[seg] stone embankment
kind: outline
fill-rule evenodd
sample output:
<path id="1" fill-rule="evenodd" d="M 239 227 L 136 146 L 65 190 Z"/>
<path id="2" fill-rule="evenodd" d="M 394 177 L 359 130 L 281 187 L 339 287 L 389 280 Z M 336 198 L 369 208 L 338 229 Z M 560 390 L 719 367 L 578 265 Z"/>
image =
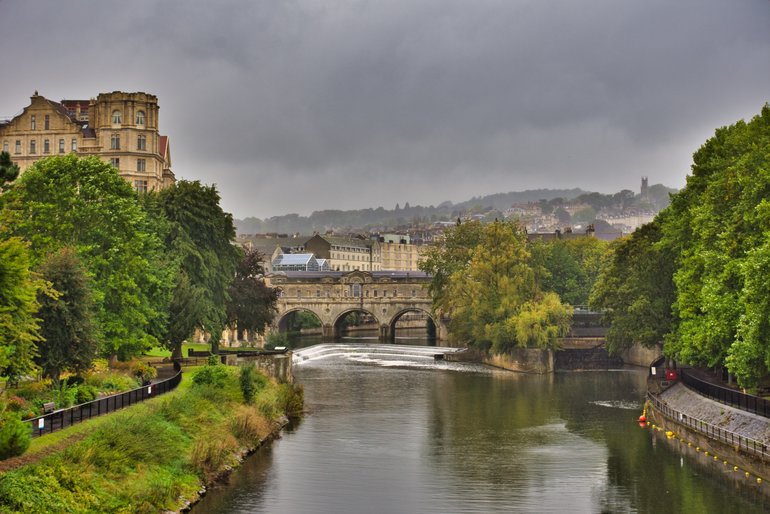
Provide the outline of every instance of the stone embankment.
<path id="1" fill-rule="evenodd" d="M 749 479 L 752 486 L 761 489 L 764 494 L 770 495 L 770 431 L 770 419 L 712 400 L 703 396 L 681 383 L 676 383 L 652 396 L 653 401 L 649 403 L 648 420 L 666 434 L 668 442 L 681 448 L 685 453 L 692 453 L 697 462 L 714 470 L 736 476 L 740 476 L 743 482 Z M 659 381 L 653 379 L 648 390 L 655 393 Z"/>

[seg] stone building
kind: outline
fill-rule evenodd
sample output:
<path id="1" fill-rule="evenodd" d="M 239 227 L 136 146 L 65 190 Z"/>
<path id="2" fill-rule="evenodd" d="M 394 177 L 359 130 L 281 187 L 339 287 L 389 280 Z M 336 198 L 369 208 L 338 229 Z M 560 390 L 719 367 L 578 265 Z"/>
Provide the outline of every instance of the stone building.
<path id="1" fill-rule="evenodd" d="M 176 180 L 171 168 L 171 156 L 168 136 L 161 135 L 159 131 L 159 110 L 157 97 L 143 92 L 129 93 L 123 92 L 101 93 L 94 99 L 52 101 L 40 95 L 35 91 L 28 106 L 10 120 L 0 120 L 0 139 L 2 150 L 10 153 L 13 161 L 18 165 L 22 172 L 40 158 L 73 152 L 81 156 L 95 155 L 112 164 L 119 172 L 137 191 L 144 192 L 172 185 Z"/>
<path id="2" fill-rule="evenodd" d="M 312 252 L 318 259 L 325 259 L 331 271 L 378 271 L 382 269 L 381 250 L 379 241 L 351 237 L 327 236 L 315 235 L 304 243 L 305 251 Z"/>

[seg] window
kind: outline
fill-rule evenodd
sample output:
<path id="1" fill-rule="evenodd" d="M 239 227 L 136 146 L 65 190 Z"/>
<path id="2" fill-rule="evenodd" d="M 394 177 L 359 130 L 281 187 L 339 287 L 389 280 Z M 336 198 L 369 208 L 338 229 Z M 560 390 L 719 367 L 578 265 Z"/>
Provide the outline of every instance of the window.
<path id="1" fill-rule="evenodd" d="M 65 141 L 64 139 L 60 139 L 59 142 L 59 153 L 62 154 L 65 152 Z"/>
<path id="2" fill-rule="evenodd" d="M 120 163 L 119 158 L 111 158 L 110 161 L 112 166 L 118 169 L 119 169 L 120 165 Z"/>
<path id="3" fill-rule="evenodd" d="M 118 134 L 113 134 L 111 137 L 111 149 L 116 150 L 116 149 L 120 149 L 120 135 Z"/>
<path id="4" fill-rule="evenodd" d="M 361 295 L 361 285 L 359 284 L 353 284 L 352 289 L 353 298 L 354 297 L 360 297 Z"/>
<path id="5" fill-rule="evenodd" d="M 145 115 L 144 111 L 139 110 L 141 111 L 137 111 L 136 116 L 136 125 L 145 125 Z"/>
<path id="6" fill-rule="evenodd" d="M 44 120 L 44 128 L 45 130 L 49 130 L 50 126 L 49 121 L 50 123 L 50 117 L 49 115 L 45 115 Z"/>
<path id="7" fill-rule="evenodd" d="M 36 117 L 35 115 L 31 115 L 31 130 L 36 130 Z"/>
<path id="8" fill-rule="evenodd" d="M 137 159 L 137 171 L 140 172 L 144 172 L 146 166 L 145 159 Z"/>
<path id="9" fill-rule="evenodd" d="M 44 154 L 46 154 L 50 153 L 50 143 L 48 139 L 45 139 L 44 142 L 44 151 L 43 149 Z"/>
<path id="10" fill-rule="evenodd" d="M 3 152 L 9 153 L 9 143 L 6 141 L 4 141 L 3 146 Z"/>
<path id="11" fill-rule="evenodd" d="M 318 289 L 316 291 L 316 297 L 321 297 L 321 291 L 322 290 Z"/>
<path id="12" fill-rule="evenodd" d="M 77 140 L 76 138 L 72 138 L 71 143 L 71 150 L 74 151 L 72 152 L 77 151 Z"/>
<path id="13" fill-rule="evenodd" d="M 146 136 L 142 135 L 138 135 L 137 145 L 137 149 L 140 150 L 146 150 Z"/>
<path id="14" fill-rule="evenodd" d="M 16 154 L 20 154 L 21 152 L 21 142 L 20 140 L 16 140 L 15 143 L 15 152 Z"/>
<path id="15" fill-rule="evenodd" d="M 115 125 L 120 125 L 122 122 L 122 116 L 121 111 L 117 110 L 112 111 L 112 124 Z"/>
<path id="16" fill-rule="evenodd" d="M 148 190 L 148 182 L 145 180 L 135 180 L 134 183 L 134 189 L 139 193 L 146 193 Z"/>
<path id="17" fill-rule="evenodd" d="M 35 140 L 31 140 L 30 143 L 30 148 L 29 153 L 32 154 L 36 154 L 36 142 Z"/>

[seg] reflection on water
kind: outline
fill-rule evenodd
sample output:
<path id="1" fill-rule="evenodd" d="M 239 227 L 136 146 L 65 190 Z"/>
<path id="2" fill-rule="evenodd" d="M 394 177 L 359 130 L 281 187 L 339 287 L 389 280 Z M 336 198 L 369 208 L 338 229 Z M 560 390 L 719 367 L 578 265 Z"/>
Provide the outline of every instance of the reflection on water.
<path id="1" fill-rule="evenodd" d="M 296 351 L 295 376 L 304 385 L 309 414 L 279 440 L 258 452 L 230 479 L 230 485 L 213 490 L 193 512 L 369 513 L 542 512 L 763 512 L 763 500 L 735 487 L 733 483 L 690 464 L 664 444 L 653 445 L 654 438 L 635 423 L 644 394 L 645 370 L 555 374 L 546 376 L 515 374 L 481 366 L 433 360 L 433 354 L 449 349 L 391 345 L 346 340 L 336 344 Z"/>

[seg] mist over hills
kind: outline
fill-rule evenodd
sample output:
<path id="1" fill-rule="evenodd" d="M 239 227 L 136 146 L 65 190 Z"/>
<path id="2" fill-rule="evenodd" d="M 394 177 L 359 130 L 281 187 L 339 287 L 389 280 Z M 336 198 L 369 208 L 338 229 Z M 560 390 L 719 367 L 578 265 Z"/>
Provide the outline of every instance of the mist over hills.
<path id="1" fill-rule="evenodd" d="M 560 198 L 566 201 L 589 195 L 599 195 L 577 188 L 570 189 L 540 189 L 491 194 L 456 203 L 447 200 L 436 206 L 412 206 L 407 202 L 402 206 L 398 204 L 392 209 L 386 209 L 382 207 L 350 210 L 340 210 L 330 209 L 315 211 L 308 216 L 303 216 L 293 213 L 261 219 L 253 217 L 234 220 L 238 234 L 278 233 L 299 233 L 308 234 L 316 232 L 322 233 L 328 230 L 384 230 L 413 225 L 429 224 L 438 221 L 451 221 L 465 214 L 487 213 L 494 216 L 516 204 L 532 202 L 549 201 Z M 676 190 L 657 184 L 649 187 L 649 207 L 657 211 L 668 205 L 668 193 Z M 624 189 L 625 196 L 634 196 L 633 192 Z"/>

